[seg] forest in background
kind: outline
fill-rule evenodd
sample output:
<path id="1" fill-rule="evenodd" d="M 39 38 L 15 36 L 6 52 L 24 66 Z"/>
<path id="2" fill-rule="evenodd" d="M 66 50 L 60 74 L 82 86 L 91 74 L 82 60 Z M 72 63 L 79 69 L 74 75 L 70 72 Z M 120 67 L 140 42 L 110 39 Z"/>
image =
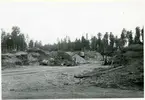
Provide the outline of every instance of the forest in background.
<path id="1" fill-rule="evenodd" d="M 87 32 L 86 36 L 82 36 L 81 38 L 76 38 L 76 40 L 71 42 L 70 37 L 66 36 L 65 38 L 58 41 L 59 42 L 55 44 L 55 42 L 53 45 L 49 44 L 42 45 L 41 41 L 37 42 L 39 41 L 30 40 L 29 42 L 29 38 L 28 35 L 26 36 L 21 32 L 19 27 L 15 26 L 13 27 L 12 28 L 12 32 L 10 33 L 5 32 L 2 28 L 1 31 L 1 40 L 2 52 L 7 52 L 15 50 L 16 51 L 23 51 L 27 49 L 28 48 L 33 48 L 35 47 L 43 49 L 49 51 L 55 51 L 59 50 L 66 51 L 83 51 L 88 50 L 100 52 L 102 54 L 107 54 L 105 53 L 111 54 L 118 49 L 121 50 L 125 47 L 126 47 L 132 44 L 143 44 L 143 38 L 144 28 L 136 27 L 135 30 L 135 35 L 133 38 L 133 33 L 130 29 L 129 31 L 125 29 L 122 30 L 120 37 L 115 36 L 112 32 L 106 32 L 103 37 L 102 33 L 98 33 L 97 36 L 92 36 L 90 40 L 88 38 L 88 34 Z"/>

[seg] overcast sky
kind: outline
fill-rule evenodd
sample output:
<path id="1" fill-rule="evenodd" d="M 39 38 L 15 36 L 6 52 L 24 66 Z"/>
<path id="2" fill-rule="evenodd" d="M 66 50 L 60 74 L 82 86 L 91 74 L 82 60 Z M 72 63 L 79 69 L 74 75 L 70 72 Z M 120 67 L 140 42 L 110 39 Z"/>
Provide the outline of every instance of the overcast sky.
<path id="1" fill-rule="evenodd" d="M 89 34 L 89 39 L 92 35 L 96 35 L 99 31 L 103 34 L 106 32 L 112 32 L 116 35 L 120 35 L 122 29 L 125 28 L 129 30 L 134 30 L 135 27 L 138 26 L 142 27 L 144 25 L 145 11 L 145 6 L 143 0 L 121 0 L 123 1 L 113 2 L 14 2 L 0 3 L 0 28 L 2 28 L 7 32 L 11 32 L 12 25 L 13 26 L 19 26 L 21 30 L 21 32 L 29 35 L 30 39 L 37 40 L 41 40 L 43 44 L 57 42 L 57 38 L 62 38 L 66 36 L 66 35 L 70 37 L 72 41 L 73 40 L 78 37 L 78 38 L 87 33 Z"/>

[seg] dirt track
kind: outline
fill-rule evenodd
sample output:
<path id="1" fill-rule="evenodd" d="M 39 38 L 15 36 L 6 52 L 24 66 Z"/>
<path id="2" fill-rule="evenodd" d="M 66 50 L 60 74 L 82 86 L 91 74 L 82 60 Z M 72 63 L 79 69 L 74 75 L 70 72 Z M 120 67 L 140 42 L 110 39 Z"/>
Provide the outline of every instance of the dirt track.
<path id="1" fill-rule="evenodd" d="M 21 99 L 19 98 L 27 99 L 25 98 L 34 99 L 57 98 L 91 98 L 116 97 L 143 97 L 143 92 L 141 91 L 124 90 L 107 88 L 101 88 L 93 86 L 89 84 L 85 83 L 80 79 L 78 79 L 74 78 L 74 75 L 90 71 L 94 69 L 94 68 L 101 67 L 100 64 L 85 64 L 87 65 L 83 65 L 72 67 L 66 67 L 52 66 L 54 67 L 46 66 L 30 66 L 14 69 L 7 69 L 3 71 L 2 72 L 2 95 L 3 99 Z"/>

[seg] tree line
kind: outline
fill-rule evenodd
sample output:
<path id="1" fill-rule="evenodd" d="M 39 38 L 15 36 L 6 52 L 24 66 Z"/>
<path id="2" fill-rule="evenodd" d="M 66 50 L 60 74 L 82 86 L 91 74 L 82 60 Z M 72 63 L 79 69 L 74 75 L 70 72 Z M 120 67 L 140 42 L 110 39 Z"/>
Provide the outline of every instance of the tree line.
<path id="1" fill-rule="evenodd" d="M 18 51 L 19 50 L 24 51 L 26 48 L 27 47 L 25 38 L 24 34 L 20 32 L 20 28 L 16 26 L 12 27 L 12 32 L 10 33 L 6 33 L 2 28 L 1 31 L 2 34 L 1 35 L 1 40 L 2 52 L 8 52 L 13 50 Z"/>
<path id="2" fill-rule="evenodd" d="M 50 51 L 56 51 L 60 50 L 65 51 L 81 51 L 90 50 L 99 52 L 102 54 L 106 54 L 111 55 L 114 51 L 118 50 L 122 50 L 125 46 L 128 46 L 132 44 L 143 44 L 143 40 L 144 28 L 136 27 L 135 30 L 135 37 L 133 37 L 133 32 L 125 29 L 122 30 L 120 37 L 115 36 L 112 32 L 107 32 L 103 35 L 99 32 L 96 36 L 92 36 L 91 39 L 88 39 L 88 34 L 85 35 L 87 36 L 83 36 L 80 38 L 76 38 L 75 41 L 71 41 L 69 37 L 67 36 L 63 39 L 59 40 L 58 43 L 52 45 L 50 44 L 42 45 L 41 41 L 37 42 L 39 41 L 30 40 L 27 44 L 27 38 L 29 38 L 22 33 L 21 34 L 20 28 L 16 26 L 14 26 L 13 28 L 12 26 L 12 31 L 11 33 L 7 33 L 3 30 L 1 30 L 1 40 L 2 52 L 6 52 L 14 50 L 17 51 L 23 51 L 27 49 L 28 48 L 33 48 L 35 47 Z"/>
<path id="3" fill-rule="evenodd" d="M 27 43 L 28 41 L 28 35 L 26 36 L 22 33 L 21 32 L 19 27 L 17 26 L 13 26 L 12 28 L 12 32 L 10 33 L 5 32 L 2 28 L 1 31 L 1 42 L 2 52 L 6 52 L 19 51 L 24 51 L 29 47 L 34 47 L 32 46 L 37 47 L 41 47 L 42 45 L 41 41 L 38 42 L 38 41 L 33 42 L 33 40 L 29 41 L 29 43 Z"/>
<path id="4" fill-rule="evenodd" d="M 69 37 L 67 36 L 63 39 L 62 39 L 56 44 L 51 45 L 49 44 L 43 46 L 42 48 L 46 50 L 52 51 L 56 50 L 69 51 L 81 51 L 90 50 L 99 52 L 103 54 L 109 54 L 111 55 L 114 51 L 118 50 L 122 50 L 125 46 L 128 46 L 132 44 L 143 44 L 143 40 L 144 28 L 140 29 L 140 27 L 136 27 L 135 30 L 135 35 L 133 38 L 133 32 L 125 29 L 122 30 L 120 37 L 115 36 L 112 32 L 106 32 L 103 36 L 100 32 L 96 35 L 98 36 L 92 36 L 90 40 L 88 39 L 88 35 L 87 33 L 85 38 L 85 36 L 83 36 L 80 38 L 75 39 L 75 41 L 71 41 Z"/>

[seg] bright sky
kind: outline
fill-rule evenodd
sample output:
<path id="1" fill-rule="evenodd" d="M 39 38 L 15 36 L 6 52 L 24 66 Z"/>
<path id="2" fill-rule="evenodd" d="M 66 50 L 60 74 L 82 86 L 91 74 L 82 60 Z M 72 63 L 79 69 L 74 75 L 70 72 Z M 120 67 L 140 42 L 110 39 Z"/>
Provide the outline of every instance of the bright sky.
<path id="1" fill-rule="evenodd" d="M 106 32 L 112 32 L 116 35 L 120 35 L 122 29 L 125 28 L 129 30 L 134 30 L 136 26 L 140 26 L 141 27 L 141 29 L 144 24 L 145 12 L 145 7 L 144 0 L 124 0 L 120 1 L 114 0 L 114 2 L 108 1 L 110 2 L 104 2 L 106 1 L 100 2 L 47 2 L 0 2 L 0 28 L 2 28 L 7 32 L 11 32 L 12 25 L 13 26 L 19 26 L 21 30 L 22 33 L 27 34 L 29 35 L 30 39 L 37 40 L 41 40 L 43 44 L 57 42 L 57 38 L 63 38 L 66 36 L 68 36 L 73 40 L 78 37 L 78 38 L 87 33 L 89 34 L 89 38 L 93 35 L 97 35 L 98 32 L 101 32 L 103 34 Z"/>

